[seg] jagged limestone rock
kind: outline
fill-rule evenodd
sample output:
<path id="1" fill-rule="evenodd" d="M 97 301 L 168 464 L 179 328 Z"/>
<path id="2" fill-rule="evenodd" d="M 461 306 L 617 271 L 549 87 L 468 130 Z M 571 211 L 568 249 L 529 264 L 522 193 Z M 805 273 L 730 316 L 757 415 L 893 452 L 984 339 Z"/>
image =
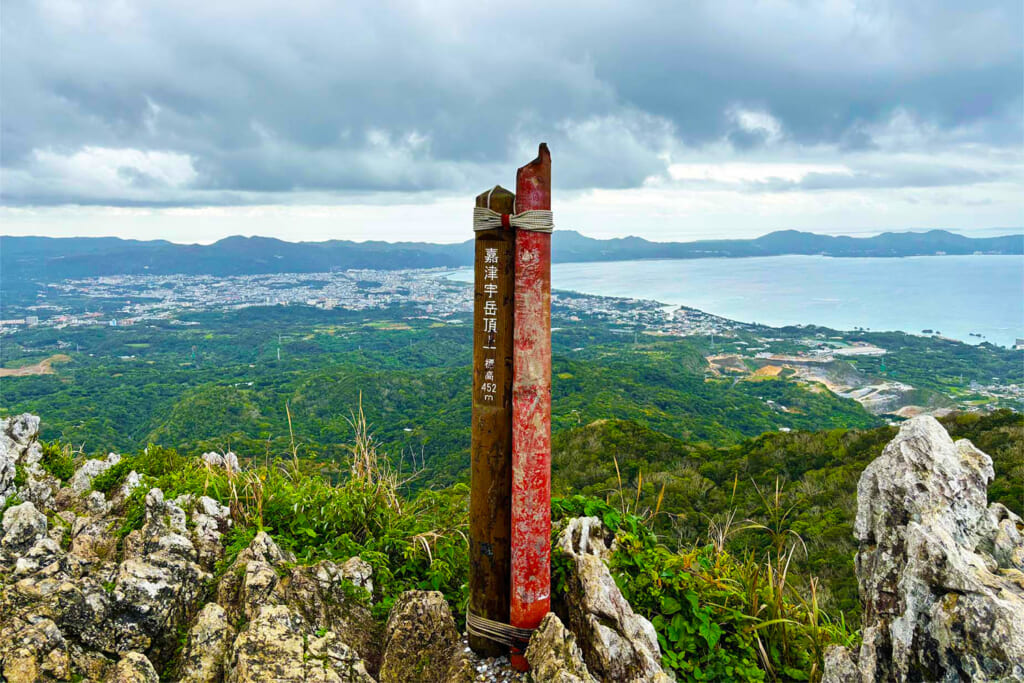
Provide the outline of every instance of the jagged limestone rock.
<path id="1" fill-rule="evenodd" d="M 272 593 L 278 582 L 278 576 L 273 567 L 295 562 L 294 556 L 281 550 L 267 533 L 260 531 L 254 538 L 248 547 L 239 553 L 235 560 L 224 574 L 217 588 L 217 601 L 228 613 L 229 620 L 233 622 L 241 618 L 250 618 L 257 612 L 260 605 L 271 599 Z"/>
<path id="2" fill-rule="evenodd" d="M 117 664 L 112 674 L 107 683 L 159 683 L 159 677 L 151 662 L 143 654 L 133 651 L 125 653 Z"/>
<path id="3" fill-rule="evenodd" d="M 107 654 L 115 654 L 118 650 L 115 627 L 111 620 L 114 613 L 112 609 L 114 601 L 109 591 L 110 582 L 101 585 L 93 576 L 84 576 L 75 581 L 66 581 L 60 584 L 52 595 L 47 596 L 47 606 L 53 609 L 54 617 L 64 634 L 80 642 L 88 649 Z"/>
<path id="4" fill-rule="evenodd" d="M 113 453 L 109 453 L 105 459 L 92 459 L 88 460 L 79 467 L 69 481 L 68 486 L 72 492 L 79 495 L 87 493 L 91 488 L 93 479 L 97 476 L 119 463 L 121 458 L 119 454 Z"/>
<path id="5" fill-rule="evenodd" d="M 26 683 L 44 680 L 59 680 L 67 678 L 70 673 L 70 659 L 66 643 L 57 625 L 50 619 L 42 618 L 34 623 L 26 624 L 19 630 L 16 640 L 12 642 L 6 640 L 8 632 L 6 627 L 0 629 L 0 636 L 13 646 L 5 652 L 0 660 L 4 664 L 0 671 L 9 683 Z"/>
<path id="6" fill-rule="evenodd" d="M 115 496 L 115 501 L 120 503 L 126 500 L 134 490 L 142 485 L 142 476 L 134 470 L 131 470 L 121 484 Z"/>
<path id="7" fill-rule="evenodd" d="M 209 571 L 223 557 L 223 535 L 229 531 L 232 525 L 230 509 L 226 506 L 207 496 L 202 496 L 198 500 L 192 512 L 191 518 L 194 526 L 194 537 L 200 564 Z"/>
<path id="8" fill-rule="evenodd" d="M 44 471 L 39 464 L 42 457 L 42 448 L 38 442 L 39 418 L 28 413 L 0 420 L 0 509 L 14 500 L 21 502 L 32 502 L 37 509 L 44 510 L 52 502 L 55 490 L 59 489 L 59 481 Z M 24 477 L 20 487 L 15 485 L 15 480 L 20 473 Z"/>
<path id="9" fill-rule="evenodd" d="M 184 511 L 187 518 L 191 523 L 191 540 L 196 549 L 198 562 L 204 569 L 212 570 L 223 554 L 223 536 L 233 525 L 228 507 L 207 496 L 194 496 L 187 494 L 175 498 L 173 503 Z"/>
<path id="10" fill-rule="evenodd" d="M 356 555 L 343 563 L 340 568 L 340 573 L 343 578 L 355 586 L 364 589 L 372 600 L 374 585 L 372 579 L 372 566 Z"/>
<path id="11" fill-rule="evenodd" d="M 232 647 L 232 660 L 226 681 L 239 683 L 271 680 L 278 681 L 303 681 L 303 641 L 288 609 L 279 605 L 264 605 L 239 635 Z"/>
<path id="12" fill-rule="evenodd" d="M 279 577 L 273 566 L 266 562 L 258 560 L 252 560 L 246 564 L 243 577 L 241 599 L 242 614 L 249 619 L 253 619 L 262 606 L 272 602 L 272 595 L 279 582 Z"/>
<path id="13" fill-rule="evenodd" d="M 92 491 L 86 496 L 85 503 L 85 507 L 89 514 L 96 516 L 104 516 L 110 512 L 112 506 L 106 499 L 105 495 L 101 492 L 97 491 Z"/>
<path id="14" fill-rule="evenodd" d="M 117 455 L 84 463 L 65 487 L 41 470 L 37 417 L 21 416 L 0 423 L 0 483 L 14 495 L 28 495 L 34 482 L 53 490 L 5 510 L 0 539 L 0 681 L 88 680 L 93 681 L 149 681 L 175 657 L 180 629 L 188 628 L 189 638 L 177 666 L 182 681 L 271 680 L 372 682 L 368 669 L 380 661 L 380 634 L 371 617 L 372 568 L 356 556 L 340 566 L 327 560 L 311 566 L 295 566 L 295 556 L 281 550 L 267 534 L 261 532 L 237 558 L 216 589 L 222 605 L 211 603 L 197 610 L 214 566 L 223 555 L 224 534 L 231 528 L 231 510 L 211 498 L 186 495 L 167 501 L 160 489 L 150 489 L 145 497 L 145 524 L 118 541 L 128 496 L 144 479 L 133 472 L 110 497 L 91 489 L 95 477 L 119 461 Z M 22 471 L 29 474 L 14 492 L 13 478 Z M 238 460 L 232 457 L 223 466 L 235 472 Z M 231 624 L 249 622 L 240 636 Z"/>
<path id="15" fill-rule="evenodd" d="M 847 648 L 833 645 L 826 649 L 824 657 L 825 679 L 831 683 L 862 683 L 862 675 Z"/>
<path id="16" fill-rule="evenodd" d="M 29 468 L 26 483 L 18 492 L 18 496 L 21 500 L 32 502 L 40 510 L 53 508 L 55 491 L 59 491 L 60 482 L 54 477 L 38 469 L 34 471 Z"/>
<path id="17" fill-rule="evenodd" d="M 46 536 L 47 528 L 47 520 L 44 514 L 36 509 L 35 505 L 29 501 L 9 508 L 4 512 L 2 520 L 3 537 L 0 541 L 0 549 L 8 558 L 15 558 L 26 553 L 35 543 Z"/>
<path id="18" fill-rule="evenodd" d="M 13 577 L 21 577 L 31 575 L 58 560 L 63 553 L 58 543 L 48 536 L 38 539 L 27 552 L 16 560 L 13 573 Z"/>
<path id="19" fill-rule="evenodd" d="M 176 644 L 172 641 L 177 628 L 187 623 L 198 601 L 203 584 L 210 576 L 197 564 L 198 554 L 188 535 L 185 512 L 172 501 L 165 501 L 162 491 L 154 488 L 146 495 L 146 522 L 119 567 L 113 591 L 114 628 L 119 650 L 131 649 L 154 654 L 160 663 L 170 657 Z"/>
<path id="20" fill-rule="evenodd" d="M 593 554 L 606 563 L 614 551 L 614 535 L 608 531 L 598 517 L 579 517 L 567 520 L 557 537 L 557 547 L 564 553 L 571 556 L 582 554 Z"/>
<path id="21" fill-rule="evenodd" d="M 15 451 L 23 453 L 29 450 L 37 438 L 41 421 L 39 417 L 28 413 L 25 413 L 0 420 L 0 453 Z M 41 448 L 38 449 L 39 456 L 33 459 L 37 462 L 41 457 Z"/>
<path id="22" fill-rule="evenodd" d="M 240 467 L 236 454 L 230 451 L 224 454 L 213 452 L 208 452 L 201 455 L 201 457 L 208 466 L 216 468 L 222 468 L 226 470 L 230 473 L 236 473 L 240 471 Z"/>
<path id="23" fill-rule="evenodd" d="M 4 612 L 12 616 L 0 629 L 0 659 L 28 660 L 10 649 L 9 642 L 22 642 L 40 619 L 49 619 L 61 637 L 69 641 L 70 668 L 101 681 L 120 652 L 138 651 L 162 666 L 175 654 L 177 629 L 189 621 L 207 574 L 195 563 L 196 551 L 188 537 L 183 512 L 171 503 L 164 503 L 162 493 L 156 488 L 147 495 L 147 520 L 123 559 L 118 558 L 116 532 L 118 519 L 108 517 L 108 506 L 94 510 L 95 515 L 77 516 L 69 510 L 52 514 L 55 524 L 69 525 L 73 536 L 68 553 L 46 531 L 46 518 L 38 511 L 31 513 L 18 510 L 11 514 L 17 523 L 10 529 L 24 544 L 34 538 L 35 542 L 18 557 L 9 575 L 17 582 L 2 589 L 0 603 L 12 607 Z"/>
<path id="24" fill-rule="evenodd" d="M 349 580 L 350 574 L 334 563 L 326 560 L 310 566 L 296 566 L 294 556 L 281 550 L 268 534 L 262 532 L 257 534 L 248 547 L 240 553 L 221 579 L 217 594 L 218 603 L 224 608 L 229 621 L 252 620 L 267 606 L 282 606 L 287 608 L 288 618 L 312 633 L 331 633 L 331 642 L 344 643 L 344 651 L 333 645 L 327 651 L 331 657 L 340 658 L 334 665 L 335 671 L 353 656 L 363 661 L 364 671 L 376 671 L 381 652 L 379 627 L 374 623 L 369 606 Z M 358 566 L 357 579 L 369 581 L 373 569 L 352 563 L 349 568 Z"/>
<path id="25" fill-rule="evenodd" d="M 996 503 L 991 505 L 988 512 L 992 525 L 997 529 L 992 541 L 991 554 L 1000 567 L 1011 568 L 1024 572 L 1024 521 L 1017 515 L 1001 504 Z"/>
<path id="26" fill-rule="evenodd" d="M 597 517 L 571 520 L 559 535 L 556 545 L 571 561 L 565 598 L 570 628 L 577 638 L 590 672 L 598 679 L 626 683 L 656 683 L 670 680 L 661 667 L 661 656 L 656 631 L 650 622 L 634 612 L 615 583 L 603 559 L 610 555 L 610 542 Z"/>
<path id="27" fill-rule="evenodd" d="M 229 649 L 235 638 L 235 630 L 228 620 L 225 610 L 217 603 L 209 603 L 199 612 L 189 632 L 188 638 L 181 660 L 181 683 L 218 683 L 223 679 L 225 668 L 225 660 Z"/>
<path id="28" fill-rule="evenodd" d="M 70 527 L 71 543 L 70 553 L 83 562 L 94 564 L 100 564 L 112 560 L 116 554 L 117 539 L 110 531 L 110 521 L 102 516 L 94 516 L 85 515 L 75 517 Z"/>
<path id="29" fill-rule="evenodd" d="M 366 670 L 365 663 L 354 650 L 340 640 L 337 634 L 329 630 L 322 636 L 309 638 L 306 650 L 305 681 L 311 683 L 335 681 L 342 683 L 376 683 Z"/>
<path id="30" fill-rule="evenodd" d="M 275 585 L 271 600 L 292 606 L 312 629 L 321 631 L 330 630 L 339 635 L 349 647 L 355 649 L 366 662 L 370 671 L 376 671 L 379 663 L 380 651 L 380 630 L 373 620 L 368 601 L 362 602 L 365 594 L 350 581 L 345 569 L 326 559 L 311 566 L 293 566 L 286 577 Z M 346 563 L 350 570 L 355 567 L 357 571 L 355 578 L 369 582 L 373 569 L 357 557 L 360 564 Z"/>
<path id="31" fill-rule="evenodd" d="M 40 471 L 37 465 L 42 456 L 42 449 L 37 440 L 40 421 L 38 417 L 26 413 L 0 420 L 0 509 L 4 506 L 10 498 L 19 494 L 14 483 L 19 468 L 23 468 L 26 472 Z M 21 495 L 22 500 L 31 500 L 31 498 Z"/>
<path id="32" fill-rule="evenodd" d="M 535 680 L 557 683 L 597 683 L 586 667 L 582 653 L 573 634 L 568 631 L 554 613 L 549 613 L 542 621 L 531 638 L 525 656 L 531 667 L 532 674 Z"/>
<path id="33" fill-rule="evenodd" d="M 404 683 L 408 681 L 416 681 L 420 683 L 445 683 L 448 671 L 459 644 L 459 635 L 447 603 L 442 593 L 435 591 L 407 591 L 396 600 L 387 620 L 385 647 L 381 663 L 379 678 L 380 683 Z"/>
<path id="34" fill-rule="evenodd" d="M 270 681 L 285 683 L 326 682 L 349 683 L 374 683 L 357 655 L 330 632 L 320 636 L 310 633 L 302 618 L 283 605 L 264 605 L 238 637 L 233 645 L 229 669 L 225 681 L 229 683 L 263 683 Z"/>
<path id="35" fill-rule="evenodd" d="M 954 443 L 940 424 L 932 417 L 919 417 L 905 423 L 880 456 L 865 469 L 859 484 L 855 534 L 860 545 L 855 564 L 863 613 L 863 641 L 858 656 L 836 650 L 830 651 L 824 676 L 826 683 L 884 681 L 1024 680 L 1024 577 L 1015 561 L 1024 550 L 1020 544 L 1020 520 L 1001 505 L 986 509 L 986 489 L 993 476 L 991 459 L 965 439 Z"/>
<path id="36" fill-rule="evenodd" d="M 174 653 L 177 626 L 189 618 L 191 594 L 198 591 L 203 576 L 191 560 L 195 553 L 183 524 L 164 524 L 169 519 L 176 519 L 175 511 L 161 507 L 162 499 L 158 491 L 151 496 L 145 533 L 138 532 L 139 557 L 119 558 L 116 532 L 121 522 L 102 493 L 91 491 L 92 476 L 116 460 L 116 456 L 79 469 L 79 492 L 42 471 L 37 418 L 23 415 L 0 424 L 1 461 L 14 463 L 28 475 L 16 495 L 31 495 L 32 500 L 6 510 L 0 544 L 0 662 L 5 680 L 47 681 L 80 678 L 91 681 L 124 680 L 155 680 L 155 674 L 141 662 L 148 658 L 163 665 Z M 136 651 L 138 657 L 127 657 L 118 669 L 121 653 Z M 40 491 L 52 485 L 51 493 L 32 493 L 36 483 Z"/>
<path id="37" fill-rule="evenodd" d="M 476 671 L 471 658 L 465 650 L 461 650 L 457 648 L 449 664 L 447 673 L 443 679 L 446 683 L 474 683 L 478 680 Z"/>

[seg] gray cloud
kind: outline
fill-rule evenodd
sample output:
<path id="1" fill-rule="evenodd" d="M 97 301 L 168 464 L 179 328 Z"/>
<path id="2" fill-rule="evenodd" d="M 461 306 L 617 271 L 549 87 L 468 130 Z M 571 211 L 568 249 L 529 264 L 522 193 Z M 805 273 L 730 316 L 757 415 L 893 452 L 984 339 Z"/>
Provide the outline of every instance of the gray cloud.
<path id="1" fill-rule="evenodd" d="M 747 183 L 744 187 L 745 191 L 769 192 L 893 188 L 920 188 L 966 186 L 1002 180 L 1010 180 L 1014 177 L 1010 174 L 953 167 L 911 167 L 892 170 L 880 170 L 872 172 L 832 173 L 810 172 L 797 181 L 775 178 L 758 182 Z"/>
<path id="2" fill-rule="evenodd" d="M 2 24 L 2 141 L 3 201 L 8 204 L 188 205 L 280 201 L 293 192 L 470 192 L 506 176 L 546 139 L 559 157 L 555 182 L 564 189 L 641 187 L 649 178 L 665 177 L 672 159 L 694 155 L 739 159 L 780 149 L 798 157 L 805 148 L 841 161 L 845 154 L 943 153 L 961 144 L 995 151 L 1019 147 L 1022 131 L 1021 2 L 777 2 L 752 5 L 725 0 L 689 3 L 457 5 L 448 3 L 210 2 L 8 1 Z M 982 168 L 929 176 L 912 165 L 889 173 L 808 174 L 801 180 L 750 186 L 751 191 L 853 187 L 893 187 L 985 182 L 999 174 Z"/>

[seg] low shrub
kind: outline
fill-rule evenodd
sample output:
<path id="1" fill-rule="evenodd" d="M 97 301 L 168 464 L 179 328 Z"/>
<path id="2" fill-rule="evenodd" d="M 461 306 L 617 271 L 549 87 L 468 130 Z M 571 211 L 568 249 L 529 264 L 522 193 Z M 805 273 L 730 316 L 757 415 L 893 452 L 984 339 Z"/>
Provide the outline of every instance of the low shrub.
<path id="1" fill-rule="evenodd" d="M 41 467 L 50 474 L 63 482 L 68 480 L 73 476 L 75 469 L 75 461 L 72 447 L 68 444 L 62 444 L 58 441 L 51 442 L 41 442 L 42 450 Z"/>
<path id="2" fill-rule="evenodd" d="M 658 635 L 663 665 L 681 681 L 817 681 L 821 679 L 824 650 L 831 644 L 849 645 L 857 638 L 842 618 L 831 618 L 818 607 L 816 579 L 804 577 L 795 585 L 786 572 L 791 546 L 781 557 L 769 553 L 759 560 L 754 551 L 735 556 L 714 542 L 674 551 L 661 543 L 651 529 L 651 519 L 622 511 L 599 499 L 577 496 L 553 499 L 553 520 L 581 515 L 599 517 L 616 535 L 616 548 L 610 562 L 611 573 L 634 610 L 650 620 Z M 568 560 L 555 551 L 552 561 L 554 593 L 564 592 Z"/>

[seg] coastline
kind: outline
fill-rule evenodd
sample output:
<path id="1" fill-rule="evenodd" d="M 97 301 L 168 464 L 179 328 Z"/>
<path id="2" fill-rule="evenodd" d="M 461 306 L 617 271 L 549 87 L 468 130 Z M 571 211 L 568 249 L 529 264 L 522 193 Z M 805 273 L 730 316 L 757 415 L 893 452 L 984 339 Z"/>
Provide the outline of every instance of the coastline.
<path id="1" fill-rule="evenodd" d="M 637 259 L 620 261 L 557 263 L 553 264 L 553 290 L 655 302 L 666 307 L 684 306 L 733 321 L 776 328 L 809 325 L 844 331 L 897 331 L 920 337 L 939 337 L 974 345 L 988 342 L 1009 349 L 1024 335 L 1024 296 L 1018 284 L 1024 280 L 1024 259 L 1017 256 L 989 255 L 948 255 L 943 259 L 920 256 L 898 257 L 842 257 L 787 255 L 754 257 L 702 259 Z M 471 281 L 468 269 L 448 269 L 443 277 L 456 282 Z M 808 292 L 807 282 L 815 282 L 814 291 Z"/>

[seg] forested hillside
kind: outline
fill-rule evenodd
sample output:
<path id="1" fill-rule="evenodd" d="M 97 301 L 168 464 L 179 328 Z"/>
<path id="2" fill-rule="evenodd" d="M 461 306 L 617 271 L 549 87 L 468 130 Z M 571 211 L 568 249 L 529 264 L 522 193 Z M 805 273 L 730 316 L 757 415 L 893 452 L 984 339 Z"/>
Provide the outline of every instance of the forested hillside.
<path id="1" fill-rule="evenodd" d="M 821 599 L 832 611 L 841 611 L 856 622 L 859 609 L 852 559 L 857 546 L 852 535 L 859 475 L 897 432 L 893 427 L 858 430 L 839 429 L 814 432 L 771 433 L 724 447 L 687 443 L 631 421 L 603 420 L 557 434 L 554 440 L 554 490 L 564 495 L 579 494 L 604 498 L 611 506 L 653 517 L 654 527 L 671 547 L 685 547 L 696 542 L 723 539 L 734 552 L 765 552 L 772 537 L 750 523 L 765 525 L 774 535 L 794 533 L 801 540 L 793 561 L 800 577 L 818 576 L 826 583 Z M 955 414 L 940 420 L 954 439 L 967 438 L 994 459 L 995 479 L 989 487 L 990 502 L 999 502 L 1019 512 L 1024 500 L 1024 415 L 1006 410 L 989 415 Z"/>
<path id="2" fill-rule="evenodd" d="M 191 452 L 226 449 L 277 456 L 288 452 L 293 435 L 306 454 L 334 461 L 351 435 L 350 416 L 361 403 L 381 442 L 393 456 L 423 469 L 420 485 L 450 483 L 467 476 L 470 416 L 469 325 L 425 320 L 401 320 L 401 310 L 359 312 L 277 307 L 185 316 L 186 325 L 164 324 L 133 328 L 38 329 L 4 347 L 4 365 L 26 363 L 59 352 L 70 356 L 54 373 L 4 379 L 3 411 L 46 414 L 44 437 L 64 439 L 90 452 L 102 448 L 136 449 L 153 442 Z M 745 383 L 708 374 L 701 341 L 647 337 L 628 343 L 601 324 L 593 322 L 560 329 L 554 333 L 553 425 L 556 432 L 600 419 L 629 419 L 688 442 L 725 445 L 775 429 L 817 429 L 876 426 L 881 422 L 858 404 L 811 385 L 783 379 Z"/>

